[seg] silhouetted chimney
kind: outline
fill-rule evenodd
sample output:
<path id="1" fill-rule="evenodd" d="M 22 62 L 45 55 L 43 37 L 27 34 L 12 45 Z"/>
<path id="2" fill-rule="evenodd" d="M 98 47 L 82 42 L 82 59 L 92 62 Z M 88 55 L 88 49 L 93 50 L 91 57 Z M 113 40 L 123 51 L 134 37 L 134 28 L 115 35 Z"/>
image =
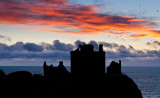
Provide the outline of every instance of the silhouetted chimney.
<path id="1" fill-rule="evenodd" d="M 44 72 L 44 76 L 46 76 L 46 70 L 47 66 L 46 61 L 44 61 L 43 68 Z"/>
<path id="2" fill-rule="evenodd" d="M 44 61 L 43 68 L 44 70 L 47 66 L 46 61 Z"/>
<path id="3" fill-rule="evenodd" d="M 64 64 L 63 66 L 63 61 L 59 61 L 59 63 L 58 67 L 60 70 L 65 69 Z"/>
<path id="4" fill-rule="evenodd" d="M 103 45 L 101 43 L 99 46 L 99 52 L 103 52 Z"/>
<path id="5" fill-rule="evenodd" d="M 43 65 L 46 65 L 46 61 L 45 60 Z"/>
<path id="6" fill-rule="evenodd" d="M 59 61 L 59 65 L 63 65 L 63 61 Z"/>

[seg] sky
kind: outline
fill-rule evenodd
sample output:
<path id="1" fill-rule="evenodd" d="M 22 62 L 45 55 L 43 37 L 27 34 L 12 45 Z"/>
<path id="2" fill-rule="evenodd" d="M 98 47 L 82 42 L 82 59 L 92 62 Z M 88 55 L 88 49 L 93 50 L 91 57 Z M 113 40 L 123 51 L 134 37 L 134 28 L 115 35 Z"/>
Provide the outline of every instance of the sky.
<path id="1" fill-rule="evenodd" d="M 96 50 L 98 50 L 98 45 L 102 43 L 106 52 L 106 65 L 107 67 L 112 60 L 117 61 L 122 59 L 122 65 L 127 66 L 160 66 L 160 47 L 160 6 L 159 8 L 160 0 L 0 0 L 0 57 L 1 61 L 0 66 L 41 66 L 44 60 L 51 64 L 57 65 L 59 61 L 63 60 L 65 65 L 70 65 L 70 51 L 75 50 L 79 44 L 85 43 L 94 45 Z"/>

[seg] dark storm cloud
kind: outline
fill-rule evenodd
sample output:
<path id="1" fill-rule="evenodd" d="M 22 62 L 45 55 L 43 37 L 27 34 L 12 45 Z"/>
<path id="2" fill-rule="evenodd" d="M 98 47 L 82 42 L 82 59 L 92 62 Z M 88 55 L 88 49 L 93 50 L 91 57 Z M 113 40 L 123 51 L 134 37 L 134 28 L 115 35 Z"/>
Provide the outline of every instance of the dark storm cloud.
<path id="1" fill-rule="evenodd" d="M 68 60 L 69 58 L 69 54 L 65 52 L 45 52 L 47 53 L 43 52 L 38 52 L 40 53 L 34 52 L 4 52 L 2 53 L 1 51 L 0 55 L 0 59 L 13 59 L 17 58 L 24 59 L 33 59 L 31 58 L 44 59 L 48 58 L 51 59 L 55 59 Z"/>
<path id="2" fill-rule="evenodd" d="M 64 43 L 59 41 L 60 40 L 55 40 L 54 39 L 53 44 L 49 44 L 42 42 L 41 45 L 42 46 L 44 50 L 49 51 L 58 51 L 67 52 L 65 51 L 69 52 L 67 51 L 72 51 L 74 47 L 73 45 Z"/>
<path id="3" fill-rule="evenodd" d="M 26 59 L 26 58 L 30 59 L 34 58 L 43 59 L 47 58 L 52 59 L 69 60 L 70 58 L 70 51 L 74 50 L 80 45 L 86 44 L 90 44 L 94 45 L 94 50 L 98 51 L 98 46 L 99 44 L 103 44 L 104 48 L 104 50 L 106 53 L 106 59 L 126 58 L 147 58 L 160 57 L 160 51 L 158 50 L 138 50 L 136 49 L 132 46 L 131 45 L 127 46 L 121 45 L 114 43 L 101 42 L 97 42 L 93 40 L 87 43 L 80 40 L 75 41 L 73 45 L 62 42 L 59 41 L 59 40 L 55 40 L 54 39 L 53 44 L 50 44 L 42 42 L 41 44 L 29 43 L 18 42 L 14 44 L 9 46 L 5 44 L 1 43 L 0 44 L 0 59 L 15 59 L 17 58 L 22 59 Z M 157 42 L 153 42 L 157 45 L 159 43 Z"/>
<path id="4" fill-rule="evenodd" d="M 43 47 L 39 45 L 37 45 L 33 43 L 28 43 L 24 44 L 23 48 L 27 50 L 28 51 L 38 52 L 42 52 L 43 51 Z"/>
<path id="5" fill-rule="evenodd" d="M 28 43 L 24 44 L 23 42 L 17 42 L 16 44 L 9 46 L 5 44 L 1 43 L 0 44 L 0 51 L 3 52 L 22 52 L 26 51 L 33 52 L 39 52 L 43 51 L 43 50 L 42 46 L 34 44 L 35 43 Z"/>
<path id="6" fill-rule="evenodd" d="M 43 44 L 38 45 L 34 43 L 29 43 L 17 42 L 16 44 L 9 46 L 5 44 L 1 43 L 0 44 L 0 59 L 10 59 L 19 58 L 23 59 L 28 58 L 32 59 L 33 58 L 47 58 L 60 59 L 64 60 L 62 59 L 69 59 L 69 51 L 73 50 L 73 46 L 70 44 L 61 43 L 60 41 L 56 40 L 55 40 L 53 44 L 41 43 Z"/>
<path id="7" fill-rule="evenodd" d="M 58 40 L 55 40 L 53 43 L 53 48 L 54 50 L 67 51 L 72 51 L 73 49 L 73 45 L 69 44 L 67 44 L 63 43 Z"/>

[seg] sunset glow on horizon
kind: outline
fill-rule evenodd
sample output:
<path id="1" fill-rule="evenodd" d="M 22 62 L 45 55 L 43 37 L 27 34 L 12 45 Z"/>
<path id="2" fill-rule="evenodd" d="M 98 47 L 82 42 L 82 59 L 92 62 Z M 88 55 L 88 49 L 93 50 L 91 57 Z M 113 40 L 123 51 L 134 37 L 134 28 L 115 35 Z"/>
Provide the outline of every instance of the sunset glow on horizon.
<path id="1" fill-rule="evenodd" d="M 126 0 L 122 1 L 112 0 L 0 0 L 0 50 L 1 54 L 0 59 L 6 60 L 11 59 L 17 62 L 32 58 L 34 61 L 39 60 L 43 58 L 51 60 L 51 56 L 53 60 L 57 59 L 68 60 L 69 55 L 69 51 L 70 51 L 76 48 L 78 44 L 83 43 L 93 44 L 96 48 L 96 45 L 102 43 L 104 44 L 104 48 L 107 53 L 107 60 L 112 60 L 114 56 L 118 59 L 121 58 L 125 61 L 131 60 L 131 62 L 136 59 L 145 60 L 149 62 L 158 61 L 160 52 L 160 48 L 158 47 L 160 44 L 160 9 L 159 5 L 160 1 L 152 0 L 154 1 L 144 0 Z M 60 56 L 56 58 L 57 54 Z"/>

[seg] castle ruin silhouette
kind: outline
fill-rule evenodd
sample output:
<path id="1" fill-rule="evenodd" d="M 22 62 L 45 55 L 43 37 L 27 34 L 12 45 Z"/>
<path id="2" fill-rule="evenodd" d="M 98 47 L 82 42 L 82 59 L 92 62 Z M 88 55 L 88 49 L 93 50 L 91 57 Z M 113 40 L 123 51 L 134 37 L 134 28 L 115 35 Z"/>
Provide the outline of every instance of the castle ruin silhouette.
<path id="1" fill-rule="evenodd" d="M 105 74 L 105 51 L 103 50 L 103 46 L 101 43 L 99 46 L 99 51 L 94 51 L 94 46 L 90 44 L 82 44 L 84 45 L 79 45 L 79 46 L 75 51 L 71 51 L 70 53 L 71 61 L 71 76 L 73 79 L 84 80 L 99 80 L 104 78 Z M 60 62 L 57 68 L 52 65 L 48 66 L 45 61 L 43 65 L 44 72 L 44 76 L 46 77 L 50 77 L 59 76 L 59 75 L 63 76 L 69 73 L 65 67 L 64 68 L 63 61 L 60 61 Z M 110 74 L 121 74 L 121 65 L 121 61 L 119 61 L 120 63 L 117 63 L 114 61 L 113 60 L 107 69 L 107 73 Z"/>

